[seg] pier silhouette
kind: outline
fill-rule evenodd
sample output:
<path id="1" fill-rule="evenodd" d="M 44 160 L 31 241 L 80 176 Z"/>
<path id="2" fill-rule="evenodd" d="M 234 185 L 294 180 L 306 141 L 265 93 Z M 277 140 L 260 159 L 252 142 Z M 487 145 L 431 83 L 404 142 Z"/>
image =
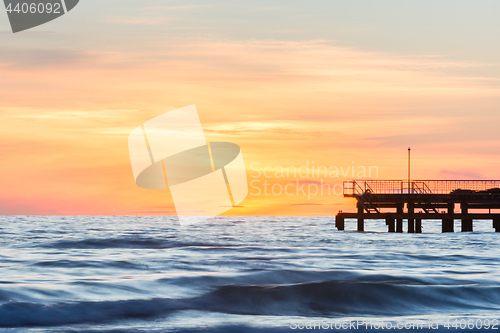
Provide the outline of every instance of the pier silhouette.
<path id="1" fill-rule="evenodd" d="M 422 220 L 442 220 L 442 232 L 454 232 L 454 220 L 461 220 L 461 232 L 473 232 L 473 220 L 492 220 L 495 231 L 500 233 L 500 180 L 416 180 L 412 181 L 394 180 L 350 180 L 343 183 L 343 196 L 357 199 L 357 211 L 352 213 L 338 211 L 335 222 L 338 230 L 345 230 L 345 219 L 357 219 L 357 231 L 364 231 L 364 221 L 368 219 L 381 219 L 385 220 L 389 232 L 403 232 L 403 220 L 407 220 L 407 233 L 422 233 Z"/>

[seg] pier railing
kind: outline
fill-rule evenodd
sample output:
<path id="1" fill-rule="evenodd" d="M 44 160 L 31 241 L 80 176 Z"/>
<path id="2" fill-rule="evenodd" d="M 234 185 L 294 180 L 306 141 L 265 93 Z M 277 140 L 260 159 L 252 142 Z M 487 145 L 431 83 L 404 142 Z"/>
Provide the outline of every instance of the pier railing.
<path id="1" fill-rule="evenodd" d="M 481 192 L 500 193 L 500 180 L 415 180 L 410 182 L 402 180 L 351 180 L 344 182 L 343 187 L 344 196 L 351 196 L 360 195 L 365 193 L 384 194 L 448 194 L 453 192 L 462 193 L 474 193 Z"/>

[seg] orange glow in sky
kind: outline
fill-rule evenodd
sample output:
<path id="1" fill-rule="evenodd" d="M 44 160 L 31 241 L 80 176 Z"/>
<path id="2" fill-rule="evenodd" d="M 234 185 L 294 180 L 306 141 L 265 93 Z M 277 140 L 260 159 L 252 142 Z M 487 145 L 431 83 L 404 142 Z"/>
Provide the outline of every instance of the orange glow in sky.
<path id="1" fill-rule="evenodd" d="M 277 191 L 290 183 L 289 193 L 298 185 L 327 184 L 333 187 L 346 179 L 358 178 L 359 168 L 376 168 L 376 174 L 361 174 L 361 178 L 406 179 L 406 149 L 411 145 L 413 153 L 413 178 L 420 179 L 498 179 L 500 138 L 497 128 L 500 97 L 499 76 L 482 74 L 497 65 L 490 61 L 441 55 L 379 50 L 321 38 L 290 39 L 260 36 L 253 38 L 170 31 L 166 34 L 161 31 L 162 21 L 128 22 L 123 18 L 105 21 L 115 30 L 106 31 L 111 46 L 105 47 L 104 36 L 97 36 L 94 44 L 82 29 L 59 33 L 30 32 L 20 35 L 0 35 L 6 54 L 0 55 L 0 214 L 122 215 L 175 214 L 169 190 L 146 190 L 135 185 L 128 156 L 127 137 L 133 129 L 155 116 L 187 105 L 196 104 L 207 141 L 231 141 L 241 146 L 250 182 L 255 181 L 246 200 L 225 215 L 333 215 L 340 209 L 352 209 L 353 202 L 336 194 L 264 194 L 264 180 Z M 302 169 L 304 177 L 279 172 L 293 167 Z M 313 166 L 327 168 L 329 173 L 312 172 Z M 129 31 L 130 26 L 139 26 L 138 34 Z M 156 36 L 146 33 L 155 28 Z"/>

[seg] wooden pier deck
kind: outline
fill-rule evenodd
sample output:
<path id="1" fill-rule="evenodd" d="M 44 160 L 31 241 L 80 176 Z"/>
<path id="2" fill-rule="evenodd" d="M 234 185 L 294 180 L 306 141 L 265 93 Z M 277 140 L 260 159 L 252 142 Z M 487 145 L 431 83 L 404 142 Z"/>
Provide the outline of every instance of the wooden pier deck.
<path id="1" fill-rule="evenodd" d="M 385 220 L 389 232 L 403 232 L 403 220 L 407 220 L 407 233 L 422 233 L 422 220 L 442 220 L 442 232 L 454 232 L 454 220 L 461 219 L 461 232 L 468 232 L 473 231 L 473 220 L 492 220 L 495 231 L 500 233 L 500 180 L 465 181 L 453 180 L 402 181 L 398 180 L 385 180 L 359 181 L 353 180 L 344 182 L 344 197 L 351 197 L 357 200 L 357 211 L 349 213 L 340 211 L 336 217 L 336 226 L 338 230 L 345 230 L 345 219 L 357 219 L 357 231 L 364 231 L 364 221 L 368 219 L 380 219 Z"/>

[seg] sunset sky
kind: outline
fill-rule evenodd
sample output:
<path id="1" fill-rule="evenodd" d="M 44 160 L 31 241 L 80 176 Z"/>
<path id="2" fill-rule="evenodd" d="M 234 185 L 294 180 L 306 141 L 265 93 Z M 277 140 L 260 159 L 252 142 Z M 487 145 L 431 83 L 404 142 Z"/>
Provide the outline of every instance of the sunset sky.
<path id="1" fill-rule="evenodd" d="M 474 1 L 447 0 L 313 1 L 227 1 L 81 0 L 77 7 L 59 19 L 27 31 L 12 34 L 4 9 L 0 14 L 0 215 L 141 215 L 176 214 L 167 190 L 145 190 L 134 184 L 126 140 L 133 129 L 157 115 L 195 103 L 208 141 L 229 141 L 240 145 L 250 180 L 267 181 L 271 184 L 317 184 L 323 177 L 255 178 L 263 168 L 318 166 L 346 168 L 377 166 L 379 179 L 406 179 L 407 147 L 412 146 L 412 177 L 416 179 L 500 179 L 500 50 L 498 46 L 500 2 L 496 0 Z M 247 199 L 224 215 L 334 215 L 339 209 L 352 210 L 355 202 L 337 195 L 256 195 L 252 188 Z M 324 183 L 334 185 L 353 175 L 323 178 Z"/>

